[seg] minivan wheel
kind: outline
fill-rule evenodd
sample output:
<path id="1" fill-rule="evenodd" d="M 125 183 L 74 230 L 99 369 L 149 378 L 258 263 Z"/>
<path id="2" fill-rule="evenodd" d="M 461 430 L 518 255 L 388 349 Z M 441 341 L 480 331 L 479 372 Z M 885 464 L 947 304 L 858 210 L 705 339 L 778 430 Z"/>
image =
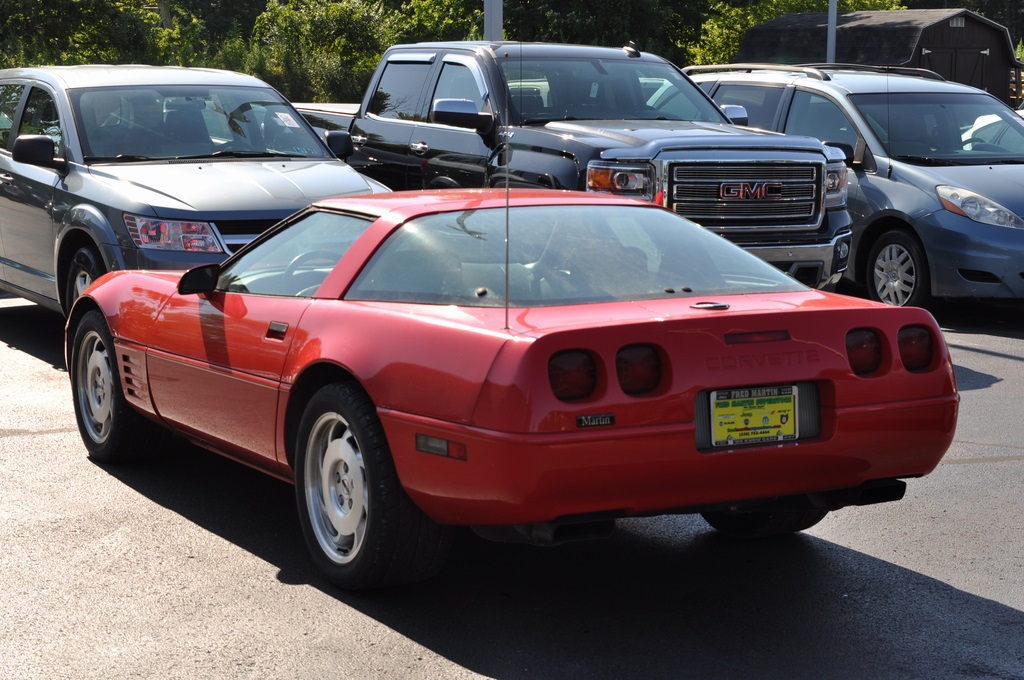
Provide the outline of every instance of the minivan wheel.
<path id="1" fill-rule="evenodd" d="M 895 230 L 883 234 L 872 247 L 868 264 L 868 293 L 871 299 L 895 306 L 925 306 L 930 298 L 930 288 L 928 264 L 923 250 L 915 237 L 903 230 Z"/>
<path id="2" fill-rule="evenodd" d="M 94 281 L 103 275 L 105 271 L 99 256 L 92 247 L 83 247 L 76 251 L 71 260 L 68 270 L 64 290 L 64 306 L 65 314 L 69 313 L 74 303 Z"/>

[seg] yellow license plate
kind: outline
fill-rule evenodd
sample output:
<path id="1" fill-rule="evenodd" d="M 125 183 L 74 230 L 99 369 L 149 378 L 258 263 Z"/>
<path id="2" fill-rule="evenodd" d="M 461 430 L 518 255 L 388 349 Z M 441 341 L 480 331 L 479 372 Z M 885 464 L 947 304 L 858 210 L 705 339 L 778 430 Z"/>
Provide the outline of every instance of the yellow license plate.
<path id="1" fill-rule="evenodd" d="M 723 447 L 747 444 L 792 441 L 799 437 L 797 410 L 798 390 L 796 386 L 770 386 L 714 390 L 711 394 L 712 446 Z"/>

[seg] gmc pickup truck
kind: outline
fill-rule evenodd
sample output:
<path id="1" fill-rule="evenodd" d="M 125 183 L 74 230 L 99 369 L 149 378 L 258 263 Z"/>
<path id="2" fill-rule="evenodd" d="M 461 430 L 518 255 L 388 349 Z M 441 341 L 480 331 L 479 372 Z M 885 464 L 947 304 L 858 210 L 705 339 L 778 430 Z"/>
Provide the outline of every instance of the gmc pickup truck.
<path id="1" fill-rule="evenodd" d="M 671 62 L 628 46 L 620 49 L 588 46 L 499 42 L 453 42 L 398 45 L 386 50 L 360 106 L 296 104 L 315 128 L 349 130 L 355 150 L 348 162 L 359 171 L 395 190 L 450 187 L 508 186 L 609 192 L 657 202 L 725 237 L 812 287 L 834 286 L 847 266 L 852 224 L 846 208 L 846 158 L 854 151 L 830 147 L 813 138 L 785 136 L 734 126 L 719 107 Z M 744 123 L 742 107 L 736 107 L 736 122 Z"/>

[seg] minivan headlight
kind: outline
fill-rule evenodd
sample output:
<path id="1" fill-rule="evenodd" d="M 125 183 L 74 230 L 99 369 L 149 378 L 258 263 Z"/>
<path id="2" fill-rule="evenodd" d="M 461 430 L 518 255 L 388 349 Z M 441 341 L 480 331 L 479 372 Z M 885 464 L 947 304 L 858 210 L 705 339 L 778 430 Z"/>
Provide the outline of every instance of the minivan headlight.
<path id="1" fill-rule="evenodd" d="M 997 226 L 1015 228 L 1024 228 L 1024 220 L 1008 209 L 993 201 L 970 190 L 952 186 L 938 186 L 936 189 L 938 197 L 943 207 L 949 211 L 966 217 L 977 222 Z"/>
<path id="2" fill-rule="evenodd" d="M 206 222 L 167 220 L 125 213 L 123 217 L 129 234 L 138 248 L 202 253 L 224 253 L 223 249 L 212 225 Z"/>

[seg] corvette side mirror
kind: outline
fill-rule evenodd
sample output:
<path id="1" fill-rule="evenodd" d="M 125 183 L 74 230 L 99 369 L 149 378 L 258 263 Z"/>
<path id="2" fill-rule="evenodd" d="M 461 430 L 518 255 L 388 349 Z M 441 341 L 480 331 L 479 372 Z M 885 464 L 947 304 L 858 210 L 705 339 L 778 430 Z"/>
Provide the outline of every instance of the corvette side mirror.
<path id="1" fill-rule="evenodd" d="M 180 279 L 178 285 L 177 290 L 179 294 L 184 295 L 207 293 L 212 292 L 215 288 L 218 279 L 220 268 L 218 264 L 208 264 L 199 266 L 187 271 Z"/>

